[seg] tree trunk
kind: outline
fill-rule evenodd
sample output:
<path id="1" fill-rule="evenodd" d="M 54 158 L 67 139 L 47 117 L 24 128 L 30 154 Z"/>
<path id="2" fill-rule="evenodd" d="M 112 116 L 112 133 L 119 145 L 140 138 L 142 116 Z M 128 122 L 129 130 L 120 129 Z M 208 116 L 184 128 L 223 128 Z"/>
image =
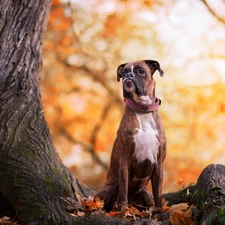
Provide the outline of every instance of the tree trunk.
<path id="1" fill-rule="evenodd" d="M 217 209 L 225 206 L 225 166 L 220 164 L 210 164 L 200 174 L 196 184 L 192 186 L 186 188 L 178 192 L 174 193 L 170 193 L 164 194 L 164 197 L 170 206 L 171 205 L 186 202 L 190 204 L 195 204 L 200 211 L 206 216 L 207 216 L 212 212 Z"/>
<path id="2" fill-rule="evenodd" d="M 0 7 L 0 89 L 0 202 L 0 214 L 8 215 L 12 217 L 16 216 L 22 224 L 48 224 L 59 221 L 71 221 L 70 215 L 65 211 L 67 203 L 62 199 L 68 197 L 74 197 L 75 190 L 83 196 L 93 195 L 93 191 L 89 189 L 78 181 L 62 164 L 56 153 L 50 137 L 48 128 L 43 116 L 43 111 L 40 101 L 39 78 L 38 74 L 41 68 L 41 54 L 43 38 L 46 26 L 51 3 L 49 0 L 1 0 Z"/>
<path id="3" fill-rule="evenodd" d="M 71 173 L 61 162 L 56 152 L 52 143 L 48 128 L 43 115 L 43 111 L 40 100 L 39 77 L 39 72 L 41 68 L 41 55 L 43 38 L 51 5 L 51 0 L 0 0 L 0 215 L 9 216 L 18 220 L 20 224 L 26 225 L 43 224 L 90 224 L 94 225 L 109 224 L 159 224 L 148 220 L 142 220 L 131 222 L 124 221 L 104 216 L 73 218 L 67 210 L 68 203 L 64 200 L 69 198 L 74 200 L 76 210 L 81 206 L 76 198 L 76 193 L 83 197 L 93 196 L 94 191 L 87 187 L 74 177 Z"/>

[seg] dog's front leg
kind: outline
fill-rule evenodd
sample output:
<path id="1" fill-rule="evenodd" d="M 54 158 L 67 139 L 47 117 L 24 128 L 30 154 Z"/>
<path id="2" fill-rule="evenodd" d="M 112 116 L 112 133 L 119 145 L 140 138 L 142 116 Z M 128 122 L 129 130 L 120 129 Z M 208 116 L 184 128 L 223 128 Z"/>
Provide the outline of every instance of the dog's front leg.
<path id="1" fill-rule="evenodd" d="M 129 174 L 128 167 L 128 162 L 126 158 L 126 156 L 122 156 L 121 158 L 120 156 L 119 169 L 119 182 L 118 199 L 117 198 L 118 206 L 118 210 L 120 211 L 124 211 L 128 204 L 128 178 Z"/>
<path id="2" fill-rule="evenodd" d="M 155 207 L 162 207 L 162 191 L 163 175 L 162 160 L 159 160 L 159 161 L 156 166 L 153 172 L 151 180 L 152 185 L 152 189 L 154 198 L 154 201 Z"/>

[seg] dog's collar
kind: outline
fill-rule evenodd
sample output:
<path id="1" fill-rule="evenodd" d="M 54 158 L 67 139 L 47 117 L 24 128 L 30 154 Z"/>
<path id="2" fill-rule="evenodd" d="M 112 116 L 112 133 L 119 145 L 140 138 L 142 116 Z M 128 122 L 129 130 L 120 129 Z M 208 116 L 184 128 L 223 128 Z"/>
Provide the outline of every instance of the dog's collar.
<path id="1" fill-rule="evenodd" d="M 161 100 L 157 98 L 156 99 L 155 103 L 151 104 L 140 104 L 130 99 L 124 99 L 125 102 L 127 106 L 133 110 L 138 113 L 149 113 L 158 109 L 159 105 L 161 105 Z"/>

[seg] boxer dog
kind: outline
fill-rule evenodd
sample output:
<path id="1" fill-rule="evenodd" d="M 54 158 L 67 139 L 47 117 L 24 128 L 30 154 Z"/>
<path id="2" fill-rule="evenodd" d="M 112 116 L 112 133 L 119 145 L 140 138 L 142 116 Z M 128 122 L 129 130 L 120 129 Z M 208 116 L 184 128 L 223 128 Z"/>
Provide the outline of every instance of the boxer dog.
<path id="1" fill-rule="evenodd" d="M 163 164 L 166 154 L 166 139 L 162 122 L 157 109 L 160 104 L 160 100 L 155 95 L 155 82 L 153 78 L 153 74 L 157 69 L 162 77 L 163 73 L 158 62 L 153 60 L 143 60 L 121 64 L 117 70 L 117 82 L 122 78 L 123 84 L 123 94 L 126 106 L 124 114 L 118 130 L 116 139 L 112 150 L 110 166 L 108 172 L 106 181 L 103 187 L 94 196 L 104 200 L 104 210 L 111 211 L 114 206 L 118 206 L 118 210 L 122 211 L 130 204 L 137 206 L 142 206 L 148 208 L 153 205 L 156 207 L 162 207 L 162 200 Z M 151 180 L 153 196 L 147 188 L 149 180 Z"/>

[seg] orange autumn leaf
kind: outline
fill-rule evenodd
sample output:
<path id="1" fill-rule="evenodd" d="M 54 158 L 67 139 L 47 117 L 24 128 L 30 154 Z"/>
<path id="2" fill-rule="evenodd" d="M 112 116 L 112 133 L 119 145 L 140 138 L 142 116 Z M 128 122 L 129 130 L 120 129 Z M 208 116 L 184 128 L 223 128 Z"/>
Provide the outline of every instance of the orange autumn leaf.
<path id="1" fill-rule="evenodd" d="M 184 212 L 187 212 L 189 208 L 189 205 L 186 203 L 179 203 L 181 204 L 176 204 L 171 206 L 170 209 L 170 213 L 175 214 L 175 213 L 184 214 Z"/>
<path id="2" fill-rule="evenodd" d="M 120 213 L 117 211 L 114 212 L 111 212 L 107 214 L 107 216 L 112 217 L 114 217 Z"/>
<path id="3" fill-rule="evenodd" d="M 140 217 L 144 218 L 148 218 L 150 216 L 148 211 L 141 211 L 139 215 L 140 215 Z"/>
<path id="4" fill-rule="evenodd" d="M 89 198 L 86 202 L 83 200 L 81 200 L 81 203 L 83 207 L 86 212 L 91 212 L 97 210 L 102 209 L 104 205 L 104 201 L 100 200 L 100 198 L 96 197 L 98 198 L 92 199 L 94 198 Z"/>
<path id="5" fill-rule="evenodd" d="M 95 205 L 97 209 L 102 209 L 104 205 L 104 201 L 102 200 L 98 197 L 97 196 L 94 200 L 96 204 Z"/>
<path id="6" fill-rule="evenodd" d="M 140 211 L 136 208 L 132 206 L 133 207 L 129 208 L 129 212 L 134 215 L 139 215 L 140 213 Z"/>
<path id="7" fill-rule="evenodd" d="M 175 213 L 175 215 L 174 213 L 170 219 L 170 221 L 171 225 L 182 225 L 180 224 L 185 225 L 192 225 L 192 221 L 191 218 L 186 217 L 178 213 Z"/>

